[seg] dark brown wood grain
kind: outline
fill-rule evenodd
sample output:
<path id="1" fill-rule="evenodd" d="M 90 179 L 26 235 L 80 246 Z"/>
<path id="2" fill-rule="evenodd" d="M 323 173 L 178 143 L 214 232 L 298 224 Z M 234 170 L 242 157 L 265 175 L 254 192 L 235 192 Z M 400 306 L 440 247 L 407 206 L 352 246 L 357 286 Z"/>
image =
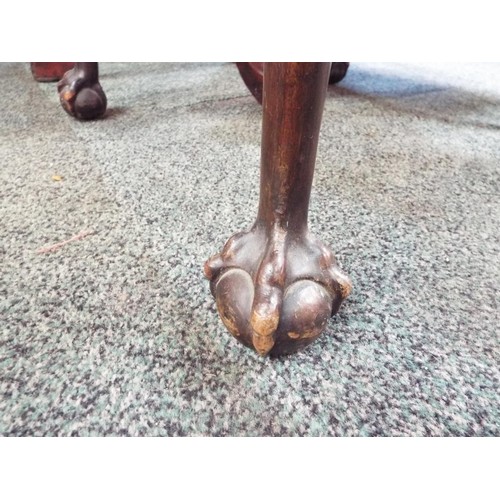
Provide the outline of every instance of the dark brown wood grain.
<path id="1" fill-rule="evenodd" d="M 263 129 L 262 133 L 260 199 L 256 221 L 249 230 L 237 234 L 228 241 L 221 252 L 205 263 L 205 274 L 211 281 L 211 289 L 223 322 L 231 333 L 241 342 L 261 354 L 275 356 L 294 352 L 313 342 L 323 331 L 330 316 L 336 312 L 351 290 L 351 282 L 337 265 L 331 250 L 308 231 L 307 218 L 321 119 L 330 71 L 330 63 L 266 63 L 264 67 L 263 108 Z"/>

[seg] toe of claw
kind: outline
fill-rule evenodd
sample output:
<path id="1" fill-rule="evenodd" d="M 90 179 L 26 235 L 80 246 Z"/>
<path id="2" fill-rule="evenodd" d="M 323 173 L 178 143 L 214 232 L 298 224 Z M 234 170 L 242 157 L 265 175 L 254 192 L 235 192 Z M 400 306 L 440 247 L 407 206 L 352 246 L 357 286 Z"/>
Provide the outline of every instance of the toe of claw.
<path id="1" fill-rule="evenodd" d="M 223 261 L 220 254 L 216 254 L 204 263 L 204 273 L 207 279 L 212 280 L 216 278 L 223 266 Z"/>
<path id="2" fill-rule="evenodd" d="M 279 320 L 279 311 L 276 309 L 274 314 L 265 304 L 254 305 L 255 289 L 253 281 L 250 275 L 242 269 L 232 268 L 224 271 L 213 283 L 212 290 L 215 297 L 219 314 L 225 326 L 234 337 L 245 345 L 255 350 L 261 355 L 267 355 L 274 345 L 274 336 Z"/>
<path id="3" fill-rule="evenodd" d="M 251 315 L 250 323 L 252 330 L 252 340 L 253 346 L 258 353 L 263 356 L 267 355 L 271 350 L 275 343 L 275 335 L 279 322 L 279 309 L 275 308 L 274 310 L 263 311 L 253 308 Z"/>
<path id="4" fill-rule="evenodd" d="M 333 288 L 339 292 L 339 297 L 338 306 L 340 306 L 340 303 L 350 295 L 353 287 L 352 282 L 348 276 L 344 273 L 336 266 L 330 268 L 330 274 L 333 284 Z M 334 308 L 333 314 L 337 313 L 338 307 Z"/>

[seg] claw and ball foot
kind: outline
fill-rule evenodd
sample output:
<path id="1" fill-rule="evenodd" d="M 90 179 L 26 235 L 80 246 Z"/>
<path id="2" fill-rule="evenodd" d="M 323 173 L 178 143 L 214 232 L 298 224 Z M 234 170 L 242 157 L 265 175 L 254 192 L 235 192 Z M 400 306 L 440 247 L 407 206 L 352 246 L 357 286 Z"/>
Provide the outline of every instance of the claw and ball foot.
<path id="1" fill-rule="evenodd" d="M 211 290 L 216 299 L 218 311 L 225 326 L 239 341 L 263 355 L 277 355 L 293 353 L 314 341 L 321 333 L 331 315 L 337 312 L 343 299 L 350 293 L 351 287 L 350 281 L 339 268 L 332 253 L 324 244 L 308 233 L 297 233 L 278 226 L 269 228 L 257 222 L 250 231 L 233 236 L 226 244 L 221 253 L 214 256 L 205 265 L 205 274 L 211 281 Z"/>
<path id="2" fill-rule="evenodd" d="M 325 328 L 329 317 L 337 312 L 343 299 L 347 297 L 352 288 L 349 278 L 340 270 L 332 253 L 324 244 L 309 233 L 307 226 L 307 217 L 322 111 L 329 75 L 330 65 L 326 63 L 270 63 L 266 65 L 266 78 L 264 82 L 260 201 L 257 219 L 251 230 L 233 236 L 220 252 L 206 262 L 205 269 L 222 321 L 234 337 L 260 354 L 276 356 L 295 352 L 313 342 Z"/>
<path id="3" fill-rule="evenodd" d="M 98 63 L 76 63 L 74 68 L 64 74 L 63 78 L 59 81 L 57 87 L 62 107 L 67 113 L 76 118 L 82 120 L 89 120 L 101 117 L 106 112 L 107 101 L 106 97 L 98 79 Z"/>

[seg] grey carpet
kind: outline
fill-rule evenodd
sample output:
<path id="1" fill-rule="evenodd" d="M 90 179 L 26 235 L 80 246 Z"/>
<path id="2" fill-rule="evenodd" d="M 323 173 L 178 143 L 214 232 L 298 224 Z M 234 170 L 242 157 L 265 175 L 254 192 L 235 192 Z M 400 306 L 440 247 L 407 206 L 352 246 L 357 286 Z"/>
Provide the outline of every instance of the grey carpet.
<path id="1" fill-rule="evenodd" d="M 54 84 L 34 83 L 27 64 L 0 64 L 1 254 L 0 434 L 13 436 L 160 435 L 305 436 L 498 436 L 500 419 L 498 314 L 499 264 L 500 64 L 447 65 L 352 64 L 345 80 L 328 94 L 321 135 L 310 217 L 311 229 L 330 245 L 354 282 L 354 292 L 317 342 L 297 355 L 278 360 L 262 359 L 232 339 L 219 320 L 202 271 L 204 260 L 219 249 L 230 235 L 252 224 L 257 205 L 261 110 L 244 86 L 233 64 L 101 64 L 101 82 L 108 96 L 109 112 L 104 120 L 79 124 L 60 110 Z M 94 233 L 46 255 L 35 250 L 71 237 L 84 229 Z"/>

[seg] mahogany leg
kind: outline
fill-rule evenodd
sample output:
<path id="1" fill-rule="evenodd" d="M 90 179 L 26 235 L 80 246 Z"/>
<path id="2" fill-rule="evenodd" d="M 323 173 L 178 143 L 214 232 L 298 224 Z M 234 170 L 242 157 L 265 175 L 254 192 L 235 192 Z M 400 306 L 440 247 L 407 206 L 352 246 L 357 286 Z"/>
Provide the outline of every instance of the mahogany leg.
<path id="1" fill-rule="evenodd" d="M 220 253 L 209 259 L 205 265 L 205 273 L 210 282 L 223 323 L 239 341 L 263 355 L 276 355 L 292 353 L 308 345 L 321 334 L 330 316 L 335 313 L 352 288 L 350 280 L 339 268 L 331 251 L 308 231 L 307 222 L 308 211 L 321 119 L 330 71 L 330 63 L 266 63 L 263 98 L 263 124 L 261 156 L 260 202 L 256 221 L 251 228 L 230 238 Z"/>
<path id="2" fill-rule="evenodd" d="M 57 87 L 59 94 L 61 104 L 65 111 L 75 118 L 82 120 L 86 120 L 98 118 L 106 112 L 107 100 L 98 79 L 98 63 L 94 62 L 76 62 L 74 68 L 65 73 L 63 77 L 58 83 Z"/>

